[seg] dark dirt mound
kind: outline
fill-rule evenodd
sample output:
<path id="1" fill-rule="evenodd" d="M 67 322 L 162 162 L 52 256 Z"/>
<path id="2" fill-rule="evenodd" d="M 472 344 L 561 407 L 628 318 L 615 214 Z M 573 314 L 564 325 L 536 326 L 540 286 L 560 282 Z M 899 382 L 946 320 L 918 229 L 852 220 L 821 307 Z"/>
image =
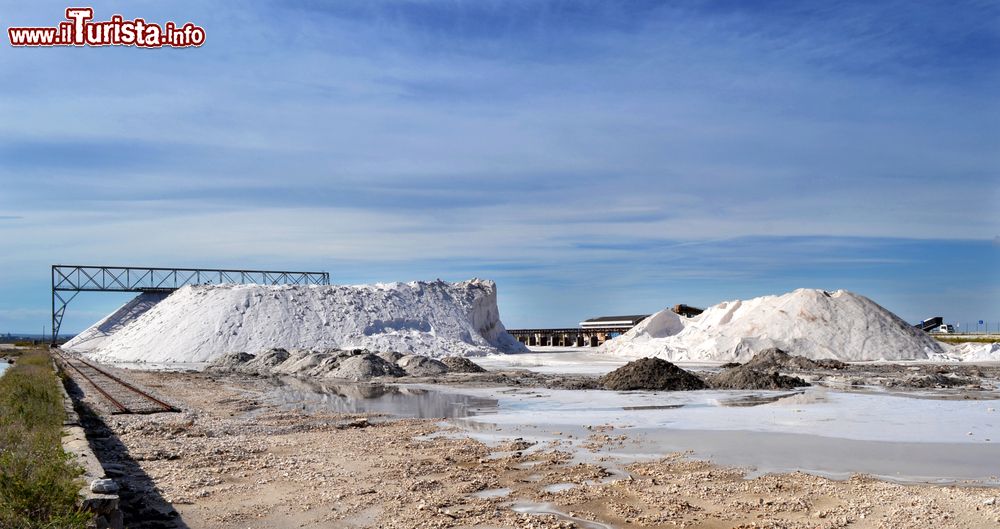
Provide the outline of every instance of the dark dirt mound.
<path id="1" fill-rule="evenodd" d="M 791 355 L 781 349 L 775 348 L 770 348 L 761 351 L 754 355 L 744 366 L 748 368 L 760 371 L 791 370 L 811 370 L 820 367 L 813 360 L 797 355 Z"/>
<path id="2" fill-rule="evenodd" d="M 748 365 L 727 369 L 718 374 L 707 377 L 708 385 L 714 389 L 765 390 L 789 389 L 799 387 L 810 386 L 807 382 L 797 377 L 781 375 L 774 371 L 767 372 L 754 369 Z"/>
<path id="3" fill-rule="evenodd" d="M 602 377 L 599 381 L 603 387 L 610 390 L 624 391 L 631 390 L 692 390 L 705 389 L 706 385 L 700 378 L 664 360 L 657 358 L 643 358 L 631 362 Z"/>
<path id="4" fill-rule="evenodd" d="M 792 355 L 778 348 L 771 348 L 760 351 L 744 365 L 748 367 L 760 371 L 790 370 L 797 371 L 802 371 L 822 369 L 830 369 L 839 370 L 848 368 L 846 363 L 833 359 L 827 359 L 813 360 L 802 356 Z M 723 364 L 722 368 L 731 367 Z"/>
<path id="5" fill-rule="evenodd" d="M 449 372 L 460 373 L 476 373 L 487 372 L 484 368 L 465 357 L 450 356 L 441 359 L 441 362 L 447 366 Z"/>
<path id="6" fill-rule="evenodd" d="M 849 367 L 846 363 L 839 360 L 833 359 L 820 359 L 815 361 L 815 362 L 819 368 L 824 369 L 841 370 L 846 369 Z"/>
<path id="7" fill-rule="evenodd" d="M 741 366 L 743 364 L 741 364 L 737 362 L 726 362 L 728 363 L 724 363 L 719 366 L 722 369 L 727 369 Z"/>
<path id="8" fill-rule="evenodd" d="M 977 386 L 978 382 L 974 379 L 948 375 L 937 373 L 924 375 L 913 375 L 900 380 L 891 380 L 884 384 L 888 387 L 903 387 L 923 389 L 930 388 L 940 388 L 963 387 Z"/>

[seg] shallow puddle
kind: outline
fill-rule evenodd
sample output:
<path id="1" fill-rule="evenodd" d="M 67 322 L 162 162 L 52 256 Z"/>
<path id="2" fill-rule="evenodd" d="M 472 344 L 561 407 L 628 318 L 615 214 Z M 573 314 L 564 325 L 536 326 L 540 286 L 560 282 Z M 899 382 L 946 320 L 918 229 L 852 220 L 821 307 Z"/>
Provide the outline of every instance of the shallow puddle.
<path id="1" fill-rule="evenodd" d="M 693 456 L 729 466 L 750 467 L 751 476 L 763 473 L 799 471 L 835 478 L 845 478 L 856 472 L 902 482 L 1000 485 L 1000 408 L 995 401 L 936 400 L 839 392 L 815 386 L 804 391 L 785 392 L 763 391 L 621 392 L 545 390 L 545 398 L 526 398 L 518 394 L 473 390 L 476 394 L 500 399 L 498 413 L 451 422 L 464 426 L 469 435 L 488 443 L 521 436 L 542 443 L 561 442 L 560 446 L 573 452 L 576 460 L 602 464 L 602 457 L 621 462 L 656 459 L 670 453 L 692 451 Z M 586 441 L 597 432 L 612 438 L 624 434 L 624 441 L 606 442 L 595 448 Z"/>
<path id="2" fill-rule="evenodd" d="M 558 493 L 573 489 L 577 486 L 577 484 L 566 482 L 561 483 L 557 483 L 549 485 L 542 487 L 542 491 L 552 493 Z"/>
<path id="3" fill-rule="evenodd" d="M 584 529 L 613 529 L 613 526 L 598 522 L 583 519 L 571 516 L 559 510 L 551 504 L 520 501 L 511 505 L 511 509 L 516 512 L 531 514 L 538 514 L 553 515 L 560 519 L 573 522 L 575 526 Z"/>
<path id="4" fill-rule="evenodd" d="M 470 496 L 481 499 L 486 499 L 504 497 L 508 495 L 513 491 L 509 488 L 496 488 L 494 489 L 488 489 L 476 492 L 471 494 Z"/>

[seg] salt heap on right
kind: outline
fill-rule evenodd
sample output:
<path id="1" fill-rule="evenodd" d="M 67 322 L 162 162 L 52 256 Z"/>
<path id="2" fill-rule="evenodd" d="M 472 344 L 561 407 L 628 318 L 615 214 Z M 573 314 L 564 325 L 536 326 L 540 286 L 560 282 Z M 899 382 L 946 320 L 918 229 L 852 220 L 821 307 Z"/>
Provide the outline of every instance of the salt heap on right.
<path id="1" fill-rule="evenodd" d="M 709 308 L 698 316 L 687 318 L 665 309 L 645 319 L 628 332 L 601 345 L 602 352 L 629 358 L 656 357 L 671 361 L 714 362 L 746 362 L 757 352 L 773 347 L 813 359 L 831 358 L 845 361 L 918 360 L 941 355 L 943 350 L 939 342 L 866 297 L 844 290 L 832 292 L 815 289 L 800 289 L 782 295 L 724 302 Z"/>

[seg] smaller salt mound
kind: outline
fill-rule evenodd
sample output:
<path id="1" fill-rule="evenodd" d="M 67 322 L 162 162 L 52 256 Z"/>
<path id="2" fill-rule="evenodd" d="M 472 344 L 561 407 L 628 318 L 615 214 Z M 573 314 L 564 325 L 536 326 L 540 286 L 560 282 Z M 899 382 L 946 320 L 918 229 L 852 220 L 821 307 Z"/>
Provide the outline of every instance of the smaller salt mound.
<path id="1" fill-rule="evenodd" d="M 983 362 L 1000 362 L 1000 343 L 996 342 L 990 343 L 973 343 L 971 342 L 954 345 L 947 348 L 944 354 L 938 359 L 944 361 Z"/>
<path id="2" fill-rule="evenodd" d="M 169 293 L 141 293 L 121 307 L 85 330 L 66 343 L 62 348 L 78 352 L 90 352 L 98 349 L 114 334 L 144 314 L 169 295 Z"/>
<path id="3" fill-rule="evenodd" d="M 657 358 L 644 358 L 630 362 L 600 378 L 601 385 L 607 389 L 617 391 L 640 390 L 664 390 L 668 391 L 705 389 L 705 384 L 701 379 L 667 361 Z"/>
<path id="4" fill-rule="evenodd" d="M 743 301 L 723 302 L 692 318 L 678 316 L 668 309 L 655 314 L 623 335 L 607 342 L 601 348 L 602 352 L 629 358 L 633 357 L 654 356 L 673 361 L 724 362 L 745 361 L 755 353 L 770 348 L 789 350 L 811 359 L 830 358 L 845 361 L 903 360 L 924 359 L 944 351 L 939 343 L 866 297 L 842 290 L 833 292 L 809 289 L 801 289 L 779 296 L 766 296 Z"/>
<path id="5" fill-rule="evenodd" d="M 686 318 L 676 313 L 671 309 L 667 309 L 656 313 L 648 317 L 640 322 L 629 331 L 630 339 L 633 343 L 641 343 L 648 342 L 654 339 L 673 336 L 684 330 Z"/>

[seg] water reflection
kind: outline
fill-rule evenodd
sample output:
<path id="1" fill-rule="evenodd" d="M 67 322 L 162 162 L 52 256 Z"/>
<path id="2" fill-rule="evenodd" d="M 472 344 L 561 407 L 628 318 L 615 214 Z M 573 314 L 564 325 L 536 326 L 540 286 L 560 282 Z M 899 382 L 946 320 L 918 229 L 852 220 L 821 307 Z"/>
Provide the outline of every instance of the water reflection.
<path id="1" fill-rule="evenodd" d="M 379 413 L 397 417 L 416 418 L 456 418 L 495 413 L 498 405 L 498 400 L 446 392 L 442 392 L 404 385 L 390 385 L 374 383 L 322 382 L 286 377 L 277 379 L 268 400 L 278 405 L 310 411 L 323 411 L 343 413 Z"/>
<path id="2" fill-rule="evenodd" d="M 747 395 L 734 398 L 720 399 L 717 401 L 720 406 L 727 407 L 752 407 L 776 402 L 796 396 L 803 392 L 792 392 L 783 394 L 771 395 Z"/>
<path id="3" fill-rule="evenodd" d="M 571 522 L 574 527 L 579 527 L 583 529 L 613 529 L 612 526 L 598 522 L 584 519 L 569 515 L 553 505 L 549 503 L 540 503 L 523 501 L 513 503 L 511 507 L 513 511 L 521 513 L 551 515 L 563 520 Z"/>

